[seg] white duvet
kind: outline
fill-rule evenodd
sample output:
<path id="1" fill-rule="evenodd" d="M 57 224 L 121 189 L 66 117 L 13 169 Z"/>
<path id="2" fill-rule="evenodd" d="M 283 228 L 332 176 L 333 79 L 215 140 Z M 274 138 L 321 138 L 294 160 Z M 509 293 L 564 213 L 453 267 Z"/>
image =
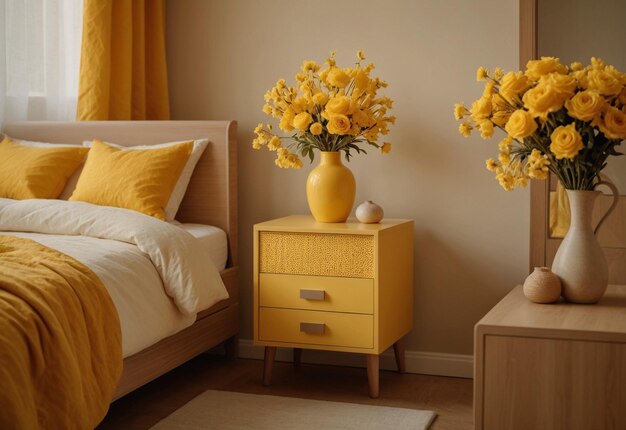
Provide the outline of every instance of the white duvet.
<path id="1" fill-rule="evenodd" d="M 213 264 L 207 264 L 209 257 L 193 236 L 176 226 L 133 211 L 93 205 L 87 203 L 56 200 L 13 200 L 0 198 L 0 234 L 10 234 L 32 239 L 75 258 L 95 272 L 107 289 L 118 311 L 122 328 L 124 357 L 129 356 L 192 324 L 198 311 L 205 309 L 228 296 L 218 271 Z"/>

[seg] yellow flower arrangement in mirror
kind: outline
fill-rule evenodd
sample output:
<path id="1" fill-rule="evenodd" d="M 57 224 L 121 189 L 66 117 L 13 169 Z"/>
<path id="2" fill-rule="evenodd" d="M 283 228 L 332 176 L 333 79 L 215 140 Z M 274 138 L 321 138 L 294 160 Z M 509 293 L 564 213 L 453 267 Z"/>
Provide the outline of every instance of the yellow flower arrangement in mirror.
<path id="1" fill-rule="evenodd" d="M 511 71 L 506 73 L 499 67 L 491 73 L 481 66 L 477 71 L 476 77 L 478 81 L 486 81 L 482 96 L 468 108 L 460 102 L 454 106 L 455 119 L 464 121 L 459 126 L 459 133 L 468 138 L 473 131 L 479 131 L 482 138 L 487 139 L 493 137 L 495 128 L 502 129 L 508 135 L 498 144 L 499 152 L 498 159 L 486 160 L 486 168 L 496 174 L 496 178 L 504 189 L 511 191 L 516 186 L 526 186 L 530 179 L 547 179 L 549 171 L 555 174 L 566 189 L 591 190 L 599 179 L 599 173 L 605 167 L 608 156 L 623 155 L 615 150 L 626 137 L 626 75 L 599 59 L 592 58 L 589 66 L 585 67 L 580 63 L 573 63 L 568 67 L 560 63 L 559 58 L 544 57 L 528 62 L 525 71 Z"/>
<path id="2" fill-rule="evenodd" d="M 254 130 L 256 137 L 252 143 L 253 149 L 260 149 L 265 146 L 268 150 L 277 152 L 276 165 L 282 168 L 301 168 L 303 163 L 300 156 L 307 157 L 313 162 L 315 149 L 322 151 L 343 151 L 349 162 L 352 150 L 358 153 L 367 153 L 359 144 L 368 144 L 377 148 L 383 153 L 389 153 L 392 147 L 389 142 L 378 143 L 379 138 L 388 134 L 390 124 L 395 124 L 395 117 L 388 114 L 394 102 L 390 98 L 378 95 L 379 90 L 387 87 L 387 83 L 370 75 L 374 68 L 374 64 L 361 65 L 365 57 L 362 51 L 357 51 L 357 61 L 353 67 L 341 68 L 336 65 L 335 51 L 332 51 L 323 68 L 314 61 L 304 61 L 299 72 L 295 76 L 297 87 L 289 87 L 284 79 L 278 80 L 275 86 L 265 93 L 263 112 L 279 121 L 278 128 L 292 136 L 280 136 L 274 133 L 273 125 L 260 123 Z M 289 143 L 283 144 L 286 139 Z"/>

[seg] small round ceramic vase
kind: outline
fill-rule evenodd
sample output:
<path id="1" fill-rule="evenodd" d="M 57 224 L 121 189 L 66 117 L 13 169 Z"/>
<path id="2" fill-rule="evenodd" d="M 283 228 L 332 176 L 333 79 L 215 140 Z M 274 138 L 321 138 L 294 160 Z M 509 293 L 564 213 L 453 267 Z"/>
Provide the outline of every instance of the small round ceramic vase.
<path id="1" fill-rule="evenodd" d="M 524 295 L 531 301 L 535 303 L 554 303 L 560 298 L 561 292 L 561 282 L 558 276 L 553 273 L 548 267 L 535 267 L 534 271 L 527 277 L 524 283 L 523 288 Z"/>
<path id="2" fill-rule="evenodd" d="M 381 221 L 384 216 L 384 212 L 382 207 L 369 200 L 367 200 L 358 206 L 356 210 L 356 216 L 358 220 L 362 223 L 377 223 Z"/>

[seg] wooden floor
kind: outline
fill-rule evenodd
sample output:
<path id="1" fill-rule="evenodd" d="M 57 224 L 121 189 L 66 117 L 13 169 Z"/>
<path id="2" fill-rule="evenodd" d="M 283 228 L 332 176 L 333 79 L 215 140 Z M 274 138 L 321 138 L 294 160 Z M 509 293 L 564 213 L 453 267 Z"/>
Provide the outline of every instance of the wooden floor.
<path id="1" fill-rule="evenodd" d="M 355 403 L 432 410 L 439 414 L 431 429 L 436 430 L 463 430 L 472 428 L 472 380 L 467 379 L 396 373 L 388 371 L 381 371 L 380 378 L 381 393 L 379 399 L 370 399 L 367 395 L 366 369 L 302 364 L 298 369 L 287 363 L 275 362 L 273 374 L 273 385 L 267 388 L 261 385 L 263 361 L 240 359 L 230 361 L 219 355 L 202 355 L 121 399 L 113 403 L 107 416 L 98 429 L 119 429 L 132 430 L 147 429 L 201 393 L 208 389 Z"/>

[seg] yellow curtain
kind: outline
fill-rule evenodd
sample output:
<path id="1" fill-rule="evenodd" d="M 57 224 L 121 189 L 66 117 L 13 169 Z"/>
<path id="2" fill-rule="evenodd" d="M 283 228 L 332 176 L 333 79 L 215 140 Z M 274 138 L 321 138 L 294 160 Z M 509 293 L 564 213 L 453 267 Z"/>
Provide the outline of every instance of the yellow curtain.
<path id="1" fill-rule="evenodd" d="M 84 0 L 83 28 L 77 120 L 169 120 L 169 104 L 165 47 L 165 0 Z"/>

